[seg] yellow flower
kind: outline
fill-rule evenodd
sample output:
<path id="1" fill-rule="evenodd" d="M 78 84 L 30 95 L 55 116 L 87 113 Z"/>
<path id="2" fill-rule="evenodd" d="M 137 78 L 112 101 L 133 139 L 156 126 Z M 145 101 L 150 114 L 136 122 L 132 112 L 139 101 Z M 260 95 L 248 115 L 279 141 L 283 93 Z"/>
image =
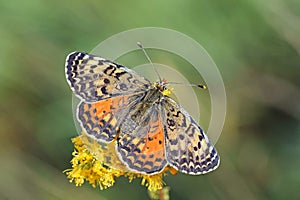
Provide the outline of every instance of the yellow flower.
<path id="1" fill-rule="evenodd" d="M 71 161 L 72 169 L 68 169 L 64 171 L 67 175 L 70 180 L 70 182 L 74 182 L 76 186 L 80 186 L 86 181 L 90 183 L 94 187 L 99 186 L 100 190 L 106 189 L 114 185 L 115 181 L 115 178 L 122 176 L 128 177 L 130 183 L 134 178 L 142 178 L 141 184 L 146 186 L 150 192 L 155 192 L 162 189 L 164 185 L 163 178 L 169 170 L 171 174 L 175 174 L 176 170 L 167 166 L 164 171 L 160 173 L 153 175 L 145 175 L 143 174 L 130 172 L 122 162 L 118 158 L 115 151 L 115 142 L 107 144 L 101 144 L 94 140 L 90 138 L 84 133 L 81 135 L 72 139 L 75 149 L 73 153 L 72 152 L 73 157 Z"/>

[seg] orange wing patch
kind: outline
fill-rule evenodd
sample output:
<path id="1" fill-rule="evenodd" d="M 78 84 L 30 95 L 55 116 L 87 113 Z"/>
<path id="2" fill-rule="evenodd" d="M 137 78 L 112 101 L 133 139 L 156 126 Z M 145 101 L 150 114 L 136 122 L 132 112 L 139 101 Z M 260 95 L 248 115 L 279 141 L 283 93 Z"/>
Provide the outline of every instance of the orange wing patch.
<path id="1" fill-rule="evenodd" d="M 161 119 L 157 116 L 150 119 L 149 123 L 147 127 L 147 133 L 140 137 L 139 137 L 133 133 L 127 134 L 121 133 L 118 142 L 117 150 L 119 154 L 120 159 L 125 163 L 128 168 L 134 171 L 145 174 L 155 174 L 163 170 L 167 163 L 165 158 L 165 154 L 164 150 L 165 148 L 164 137 L 164 133 Z"/>
<path id="2" fill-rule="evenodd" d="M 118 97 L 111 98 L 94 103 L 88 103 L 82 102 L 78 105 L 77 112 L 77 117 L 80 124 L 83 129 L 88 135 L 102 142 L 110 142 L 114 140 L 117 134 L 119 125 L 125 116 L 123 113 L 126 113 L 126 109 L 128 109 L 130 103 L 134 101 L 138 97 L 135 95 Z"/>

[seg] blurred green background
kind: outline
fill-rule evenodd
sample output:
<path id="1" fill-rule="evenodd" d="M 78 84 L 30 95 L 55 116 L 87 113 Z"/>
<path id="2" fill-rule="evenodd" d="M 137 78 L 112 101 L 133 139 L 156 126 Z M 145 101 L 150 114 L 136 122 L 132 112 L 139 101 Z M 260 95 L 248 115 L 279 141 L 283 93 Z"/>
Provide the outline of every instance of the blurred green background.
<path id="1" fill-rule="evenodd" d="M 39 0 L 19 1 L 7 1 L 1 0 L 0 5 L 0 138 L 1 163 L 0 168 L 0 199 L 124 199 L 148 199 L 146 188 L 140 185 L 140 179 L 130 184 L 125 178 L 118 179 L 114 187 L 105 191 L 93 188 L 87 184 L 79 188 L 69 183 L 62 171 L 70 166 L 71 153 L 74 149 L 70 139 L 77 135 L 72 116 L 71 99 L 72 94 L 65 80 L 64 69 L 65 56 L 69 53 L 76 50 L 89 52 L 100 42 L 112 35 L 132 28 L 151 26 L 170 28 L 189 35 L 205 47 L 216 63 L 224 79 L 228 99 L 227 116 L 223 132 L 216 145 L 221 157 L 221 165 L 215 172 L 202 176 L 189 176 L 180 174 L 166 177 L 165 181 L 171 188 L 171 200 L 181 199 L 300 199 L 299 187 L 300 183 L 300 102 L 300 2 L 296 0 L 253 0 L 239 1 L 235 0 L 219 1 L 173 0 L 157 1 L 103 1 L 99 0 L 75 1 L 43 1 Z M 140 64 L 146 61 L 144 56 L 140 53 Z M 131 62 L 121 62 L 130 67 Z M 165 57 L 161 56 L 159 62 L 163 62 Z"/>

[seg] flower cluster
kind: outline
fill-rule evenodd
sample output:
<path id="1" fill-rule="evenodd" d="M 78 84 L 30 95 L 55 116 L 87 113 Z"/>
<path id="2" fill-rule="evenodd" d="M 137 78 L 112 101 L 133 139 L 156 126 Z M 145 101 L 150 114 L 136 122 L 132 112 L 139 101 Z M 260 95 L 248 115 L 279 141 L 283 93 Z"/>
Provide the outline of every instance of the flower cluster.
<path id="1" fill-rule="evenodd" d="M 114 185 L 115 181 L 115 178 L 122 176 L 128 177 L 130 183 L 134 178 L 142 178 L 141 184 L 147 187 L 150 192 L 155 192 L 161 190 L 163 187 L 164 183 L 162 179 L 166 174 L 167 170 L 168 171 L 173 174 L 176 173 L 176 170 L 170 167 L 166 167 L 164 171 L 160 173 L 153 175 L 148 175 L 137 173 L 130 172 L 123 163 L 119 160 L 114 148 L 115 142 L 107 144 L 101 144 L 94 140 L 90 138 L 84 133 L 77 137 L 72 139 L 75 149 L 73 153 L 72 152 L 73 157 L 71 161 L 72 169 L 68 169 L 64 171 L 67 175 L 70 180 L 70 182 L 74 182 L 76 186 L 80 186 L 86 181 L 90 183 L 94 187 L 99 186 L 100 190 L 106 189 Z"/>

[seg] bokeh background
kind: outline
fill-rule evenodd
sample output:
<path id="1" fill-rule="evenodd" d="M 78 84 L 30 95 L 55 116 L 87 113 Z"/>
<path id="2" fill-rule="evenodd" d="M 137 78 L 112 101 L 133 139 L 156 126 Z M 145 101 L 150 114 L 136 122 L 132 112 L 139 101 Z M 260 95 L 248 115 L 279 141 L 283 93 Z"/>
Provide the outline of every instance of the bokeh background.
<path id="1" fill-rule="evenodd" d="M 166 177 L 165 181 L 171 188 L 170 195 L 172 199 L 300 199 L 299 187 L 300 183 L 300 63 L 300 1 L 294 0 L 198 1 L 194 0 L 136 1 L 108 1 L 98 0 L 76 1 L 43 1 L 39 0 L 19 1 L 8 1 L 0 0 L 0 161 L 0 199 L 144 199 L 148 199 L 146 188 L 140 185 L 140 179 L 129 184 L 127 180 L 122 178 L 118 179 L 114 187 L 105 191 L 93 188 L 87 184 L 81 187 L 76 187 L 68 182 L 63 170 L 69 168 L 73 146 L 70 139 L 77 135 L 72 116 L 71 98 L 72 94 L 65 80 L 64 69 L 64 61 L 67 54 L 75 50 L 89 52 L 100 42 L 112 35 L 132 28 L 151 26 L 170 28 L 189 35 L 205 47 L 218 66 L 226 87 L 228 101 L 226 122 L 221 137 L 216 145 L 221 157 L 221 165 L 215 172 L 202 176 L 189 176 L 180 174 Z M 148 52 L 155 62 L 173 65 L 178 68 L 185 62 L 174 56 L 153 51 Z M 145 63 L 145 57 L 138 51 L 135 56 L 124 57 L 121 62 L 129 66 Z M 210 117 L 205 118 L 201 112 L 205 130 Z M 186 77 L 196 82 L 195 77 Z M 206 95 L 202 95 L 205 103 Z"/>

